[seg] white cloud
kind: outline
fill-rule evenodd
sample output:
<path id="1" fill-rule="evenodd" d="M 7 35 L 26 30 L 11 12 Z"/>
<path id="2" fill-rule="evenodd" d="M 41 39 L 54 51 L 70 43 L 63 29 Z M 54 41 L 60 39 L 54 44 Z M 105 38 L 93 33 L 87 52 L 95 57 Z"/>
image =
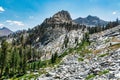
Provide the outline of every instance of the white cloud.
<path id="1" fill-rule="evenodd" d="M 5 21 L 11 25 L 13 25 L 24 26 L 24 23 L 20 21 L 7 20 Z"/>
<path id="2" fill-rule="evenodd" d="M 118 13 L 115 11 L 111 13 L 114 15 Z"/>
<path id="3" fill-rule="evenodd" d="M 0 12 L 4 12 L 6 10 L 4 8 L 0 6 Z"/>
<path id="4" fill-rule="evenodd" d="M 5 24 L 1 24 L 0 22 L 0 27 L 3 27 L 4 25 Z"/>

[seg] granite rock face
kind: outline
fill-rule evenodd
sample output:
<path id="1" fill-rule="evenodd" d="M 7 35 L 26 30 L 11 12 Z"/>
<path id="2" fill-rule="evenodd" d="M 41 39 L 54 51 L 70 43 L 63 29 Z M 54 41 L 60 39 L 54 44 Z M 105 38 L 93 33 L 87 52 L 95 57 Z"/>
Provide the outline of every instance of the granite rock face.
<path id="1" fill-rule="evenodd" d="M 52 52 L 54 54 L 56 52 L 60 55 L 62 53 L 67 49 L 70 48 L 74 48 L 77 44 L 78 43 L 80 43 L 83 38 L 83 34 L 85 34 L 80 30 L 71 30 L 71 31 L 67 33 L 63 33 L 63 34 L 59 36 L 61 37 L 59 37 L 53 41 L 48 43 L 48 44 L 44 46 L 40 45 L 42 47 L 38 48 L 42 51 L 43 51 L 43 53 L 47 54 L 41 58 L 44 59 L 45 58 L 50 59 L 51 57 Z M 69 40 L 66 42 L 64 41 Z M 77 42 L 76 41 L 77 38 Z"/>
<path id="2" fill-rule="evenodd" d="M 68 11 L 61 10 L 63 11 L 60 11 L 52 16 L 52 17 L 46 19 L 43 23 L 50 24 L 55 24 L 66 23 L 70 23 L 71 22 L 72 24 L 72 19 Z"/>
<path id="3" fill-rule="evenodd" d="M 63 58 L 61 63 L 60 63 L 58 67 L 54 68 L 51 70 L 49 70 L 47 74 L 44 74 L 38 77 L 38 80 L 84 80 L 88 79 L 93 80 L 120 80 L 120 46 L 119 48 L 120 42 L 120 34 L 119 32 L 120 26 L 118 26 L 116 27 L 103 32 L 96 34 L 91 35 L 90 38 L 90 40 L 93 42 L 86 48 L 92 51 L 91 53 L 85 55 L 84 57 L 79 54 L 79 52 L 74 51 L 74 53 L 68 55 Z M 84 59 L 81 61 L 79 61 L 80 58 Z M 115 34 L 117 35 L 114 35 Z M 99 51 L 96 51 L 97 50 Z"/>
<path id="4" fill-rule="evenodd" d="M 64 21 L 62 20 L 67 21 L 73 20 L 72 19 L 68 11 L 65 11 L 63 10 L 59 12 L 54 15 L 53 14 L 53 18 L 57 20 L 58 19 L 60 21 Z"/>
<path id="5" fill-rule="evenodd" d="M 79 25 L 78 24 L 73 22 L 71 17 L 69 13 L 69 12 L 63 10 L 61 11 L 60 11 L 52 16 L 52 17 L 45 19 L 41 25 L 42 26 L 37 27 L 36 30 L 36 31 L 41 32 L 40 35 L 37 35 L 35 43 L 38 47 L 37 48 L 43 53 L 43 57 L 41 58 L 42 60 L 46 59 L 50 59 L 52 54 L 54 54 L 56 52 L 59 54 L 63 53 L 66 49 L 70 48 L 75 47 L 77 43 L 80 43 L 83 38 L 84 33 L 88 32 L 87 31 L 86 29 L 83 29 L 83 27 Z M 41 31 L 38 31 L 39 30 Z"/>
<path id="6" fill-rule="evenodd" d="M 62 64 L 59 65 L 58 68 L 56 68 L 52 70 L 46 74 L 43 75 L 38 78 L 40 80 L 67 80 L 65 79 L 70 80 L 85 80 L 88 75 L 92 74 L 96 75 L 95 76 L 92 80 L 119 80 L 120 78 L 120 64 L 119 66 L 120 60 L 120 50 L 117 51 L 113 53 L 115 54 L 110 53 L 106 56 L 104 57 L 99 57 L 96 56 L 89 60 L 87 59 L 83 60 L 85 61 L 79 62 L 78 59 L 80 56 L 76 54 L 75 55 L 71 55 L 65 56 L 67 57 L 63 60 Z M 108 70 L 109 71 L 108 73 L 100 75 L 100 72 L 103 72 Z M 46 76 L 49 75 L 51 76 Z M 95 58 L 97 57 L 97 59 Z"/>

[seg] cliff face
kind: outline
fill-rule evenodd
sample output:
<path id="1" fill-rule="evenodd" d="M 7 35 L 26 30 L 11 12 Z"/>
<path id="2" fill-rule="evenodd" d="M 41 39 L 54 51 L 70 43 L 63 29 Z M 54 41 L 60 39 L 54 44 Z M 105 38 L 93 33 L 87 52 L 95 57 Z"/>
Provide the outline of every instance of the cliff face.
<path id="1" fill-rule="evenodd" d="M 86 33 L 87 29 L 86 31 L 85 27 L 73 22 L 71 17 L 68 11 L 67 11 L 61 10 L 63 11 L 60 11 L 52 16 L 53 17 L 47 18 L 45 19 L 42 24 L 35 27 L 27 31 L 24 31 L 15 33 L 12 35 L 10 37 L 11 41 L 14 38 L 17 44 L 17 41 L 19 41 L 21 36 L 23 35 L 23 36 L 25 40 L 25 44 L 26 46 L 33 45 L 31 46 L 37 49 L 41 52 L 42 52 L 42 57 L 41 59 L 43 60 L 52 58 L 51 57 L 51 55 L 57 52 L 59 55 L 69 48 L 73 48 L 74 47 L 79 43 L 80 43 L 83 38 L 84 33 Z M 18 44 L 16 45 L 21 45 L 19 44 Z"/>
<path id="2" fill-rule="evenodd" d="M 33 33 L 37 36 L 33 37 L 40 40 L 38 42 L 40 41 L 42 45 L 45 45 L 54 40 L 60 37 L 61 35 L 66 33 L 70 31 L 70 30 L 81 29 L 81 26 L 73 22 L 72 21 L 72 20 L 69 13 L 67 11 L 63 11 L 63 10 L 59 12 L 54 15 L 50 18 L 45 19 L 42 24 L 38 26 L 33 29 Z"/>
<path id="3" fill-rule="evenodd" d="M 83 37 L 83 35 L 86 31 L 87 30 L 83 30 L 83 28 L 79 25 L 73 22 L 70 15 L 67 11 L 63 11 L 63 10 L 59 12 L 54 15 L 53 16 L 53 17 L 45 19 L 45 20 L 37 29 L 37 31 L 39 27 L 40 29 L 43 33 L 39 34 L 41 35 L 40 37 L 39 35 L 35 38 L 39 40 L 39 42 L 35 45 L 39 45 L 39 49 L 45 54 L 47 54 L 42 58 L 46 58 L 45 57 L 48 59 L 52 58 L 51 57 L 51 54 L 54 54 L 55 52 L 60 53 L 64 52 L 67 48 L 75 47 L 77 43 L 78 42 L 79 43 L 80 43 Z M 67 39 L 67 42 L 64 41 Z M 77 41 L 76 43 L 76 39 Z"/>
<path id="4" fill-rule="evenodd" d="M 56 51 L 59 55 L 62 53 L 67 49 L 69 48 L 73 48 L 79 43 L 80 43 L 83 38 L 83 34 L 84 34 L 82 30 L 71 30 L 70 32 L 66 32 L 61 34 L 59 37 L 54 40 L 50 42 L 46 45 L 45 46 L 41 45 L 40 44 L 40 48 L 43 52 L 43 53 L 47 54 L 41 58 L 45 58 L 49 59 L 52 57 L 50 57 L 52 53 L 53 55 Z"/>

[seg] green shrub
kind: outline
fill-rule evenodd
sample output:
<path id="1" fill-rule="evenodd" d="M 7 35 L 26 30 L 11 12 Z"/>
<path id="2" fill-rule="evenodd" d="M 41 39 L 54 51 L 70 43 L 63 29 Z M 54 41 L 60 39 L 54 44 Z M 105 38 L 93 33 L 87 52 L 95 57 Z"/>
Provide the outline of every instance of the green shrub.
<path id="1" fill-rule="evenodd" d="M 98 73 L 100 76 L 104 74 L 109 73 L 109 70 L 103 70 L 105 71 L 101 71 Z"/>
<path id="2" fill-rule="evenodd" d="M 95 77 L 95 75 L 93 74 L 91 74 L 87 76 L 86 79 L 87 80 L 88 80 Z"/>
<path id="3" fill-rule="evenodd" d="M 78 58 L 78 61 L 84 61 L 84 59 L 82 58 Z"/>
<path id="4" fill-rule="evenodd" d="M 62 58 L 68 54 L 69 53 L 65 51 L 64 53 L 59 56 L 59 58 Z"/>
<path id="5" fill-rule="evenodd" d="M 99 57 L 103 57 L 108 55 L 108 53 L 103 54 L 99 55 Z"/>

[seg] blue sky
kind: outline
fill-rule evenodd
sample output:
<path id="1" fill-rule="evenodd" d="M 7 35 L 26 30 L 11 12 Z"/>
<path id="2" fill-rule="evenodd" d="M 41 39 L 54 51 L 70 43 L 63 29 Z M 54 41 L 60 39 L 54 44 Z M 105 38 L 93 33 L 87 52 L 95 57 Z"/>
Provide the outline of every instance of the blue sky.
<path id="1" fill-rule="evenodd" d="M 66 10 L 70 13 L 72 18 L 74 19 L 80 17 L 85 17 L 89 15 L 97 16 L 104 20 L 111 21 L 115 20 L 117 17 L 120 18 L 120 0 L 0 0 L 0 27 L 4 27 L 3 26 L 7 27 L 13 31 L 25 29 L 31 28 L 37 25 L 42 23 L 45 18 L 49 18 L 50 17 L 57 12 L 62 10 Z"/>

